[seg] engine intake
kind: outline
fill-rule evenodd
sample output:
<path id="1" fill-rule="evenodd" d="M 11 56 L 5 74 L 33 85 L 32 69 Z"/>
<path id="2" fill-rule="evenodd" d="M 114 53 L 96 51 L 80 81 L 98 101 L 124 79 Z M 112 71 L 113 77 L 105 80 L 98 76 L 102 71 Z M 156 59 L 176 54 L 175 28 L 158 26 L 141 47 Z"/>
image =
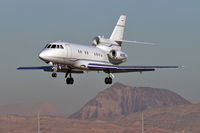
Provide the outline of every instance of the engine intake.
<path id="1" fill-rule="evenodd" d="M 109 54 L 110 57 L 114 59 L 115 57 L 116 59 L 117 54 L 116 50 L 111 50 Z"/>
<path id="2" fill-rule="evenodd" d="M 112 50 L 108 53 L 108 57 L 111 63 L 112 62 L 114 64 L 119 64 L 126 61 L 128 57 L 127 54 L 121 51 L 116 50 Z"/>
<path id="3" fill-rule="evenodd" d="M 94 45 L 98 45 L 100 42 L 100 37 L 94 37 L 92 43 Z"/>
<path id="4" fill-rule="evenodd" d="M 94 37 L 92 41 L 92 44 L 95 45 L 95 46 L 101 44 L 99 43 L 104 44 L 113 44 L 117 43 L 109 39 L 101 37 L 102 36 L 96 36 L 98 37 Z"/>

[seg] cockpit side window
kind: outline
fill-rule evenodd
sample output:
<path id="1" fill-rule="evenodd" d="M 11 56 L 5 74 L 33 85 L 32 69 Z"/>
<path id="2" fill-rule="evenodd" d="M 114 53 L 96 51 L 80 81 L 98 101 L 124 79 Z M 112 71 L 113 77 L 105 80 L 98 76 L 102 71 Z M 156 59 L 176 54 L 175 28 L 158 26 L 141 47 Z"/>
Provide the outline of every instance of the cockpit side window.
<path id="1" fill-rule="evenodd" d="M 48 48 L 52 47 L 51 46 L 50 43 L 47 47 Z"/>
<path id="2" fill-rule="evenodd" d="M 52 48 L 56 48 L 56 45 L 54 44 L 50 47 Z"/>
<path id="3" fill-rule="evenodd" d="M 56 48 L 59 48 L 59 46 L 58 44 Z"/>
<path id="4" fill-rule="evenodd" d="M 59 46 L 61 47 L 59 48 L 64 49 L 62 45 Z"/>

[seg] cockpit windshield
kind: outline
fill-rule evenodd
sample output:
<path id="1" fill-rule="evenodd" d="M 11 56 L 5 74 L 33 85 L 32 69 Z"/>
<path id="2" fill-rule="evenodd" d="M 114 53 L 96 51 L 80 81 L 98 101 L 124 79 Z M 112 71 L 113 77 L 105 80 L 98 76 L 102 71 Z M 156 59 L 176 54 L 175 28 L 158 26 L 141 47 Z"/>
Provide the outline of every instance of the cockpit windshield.
<path id="1" fill-rule="evenodd" d="M 53 44 L 48 44 L 44 47 L 47 48 L 53 48 L 56 49 L 54 48 L 59 49 L 63 49 L 65 48 L 61 45 Z"/>

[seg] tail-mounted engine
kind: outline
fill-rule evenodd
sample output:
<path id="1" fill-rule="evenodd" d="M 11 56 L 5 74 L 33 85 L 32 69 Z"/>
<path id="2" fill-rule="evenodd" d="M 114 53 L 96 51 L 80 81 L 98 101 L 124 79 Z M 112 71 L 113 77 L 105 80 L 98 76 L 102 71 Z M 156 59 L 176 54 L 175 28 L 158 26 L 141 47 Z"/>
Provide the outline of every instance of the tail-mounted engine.
<path id="1" fill-rule="evenodd" d="M 113 50 L 112 50 L 108 53 L 108 57 L 111 63 L 115 64 L 119 64 L 126 61 L 128 57 L 127 54 L 121 51 Z"/>
<path id="2" fill-rule="evenodd" d="M 116 42 L 106 38 L 100 37 L 102 36 L 96 36 L 98 37 L 94 37 L 92 41 L 92 44 L 96 46 L 100 44 L 115 44 Z"/>

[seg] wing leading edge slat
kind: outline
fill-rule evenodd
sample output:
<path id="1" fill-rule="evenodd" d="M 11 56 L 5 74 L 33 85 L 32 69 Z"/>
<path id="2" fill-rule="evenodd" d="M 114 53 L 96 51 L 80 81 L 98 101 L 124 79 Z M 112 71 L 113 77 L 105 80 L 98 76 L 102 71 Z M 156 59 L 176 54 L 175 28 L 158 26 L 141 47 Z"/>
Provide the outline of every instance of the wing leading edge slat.
<path id="1" fill-rule="evenodd" d="M 43 70 L 47 72 L 53 72 L 53 67 L 55 66 L 39 66 L 35 67 L 18 67 L 17 70 Z M 59 68 L 56 72 L 65 72 L 63 73 L 69 72 L 69 70 L 68 68 L 64 68 L 63 67 Z M 74 69 L 70 70 L 71 73 L 83 73 L 83 71 L 79 69 Z"/>

